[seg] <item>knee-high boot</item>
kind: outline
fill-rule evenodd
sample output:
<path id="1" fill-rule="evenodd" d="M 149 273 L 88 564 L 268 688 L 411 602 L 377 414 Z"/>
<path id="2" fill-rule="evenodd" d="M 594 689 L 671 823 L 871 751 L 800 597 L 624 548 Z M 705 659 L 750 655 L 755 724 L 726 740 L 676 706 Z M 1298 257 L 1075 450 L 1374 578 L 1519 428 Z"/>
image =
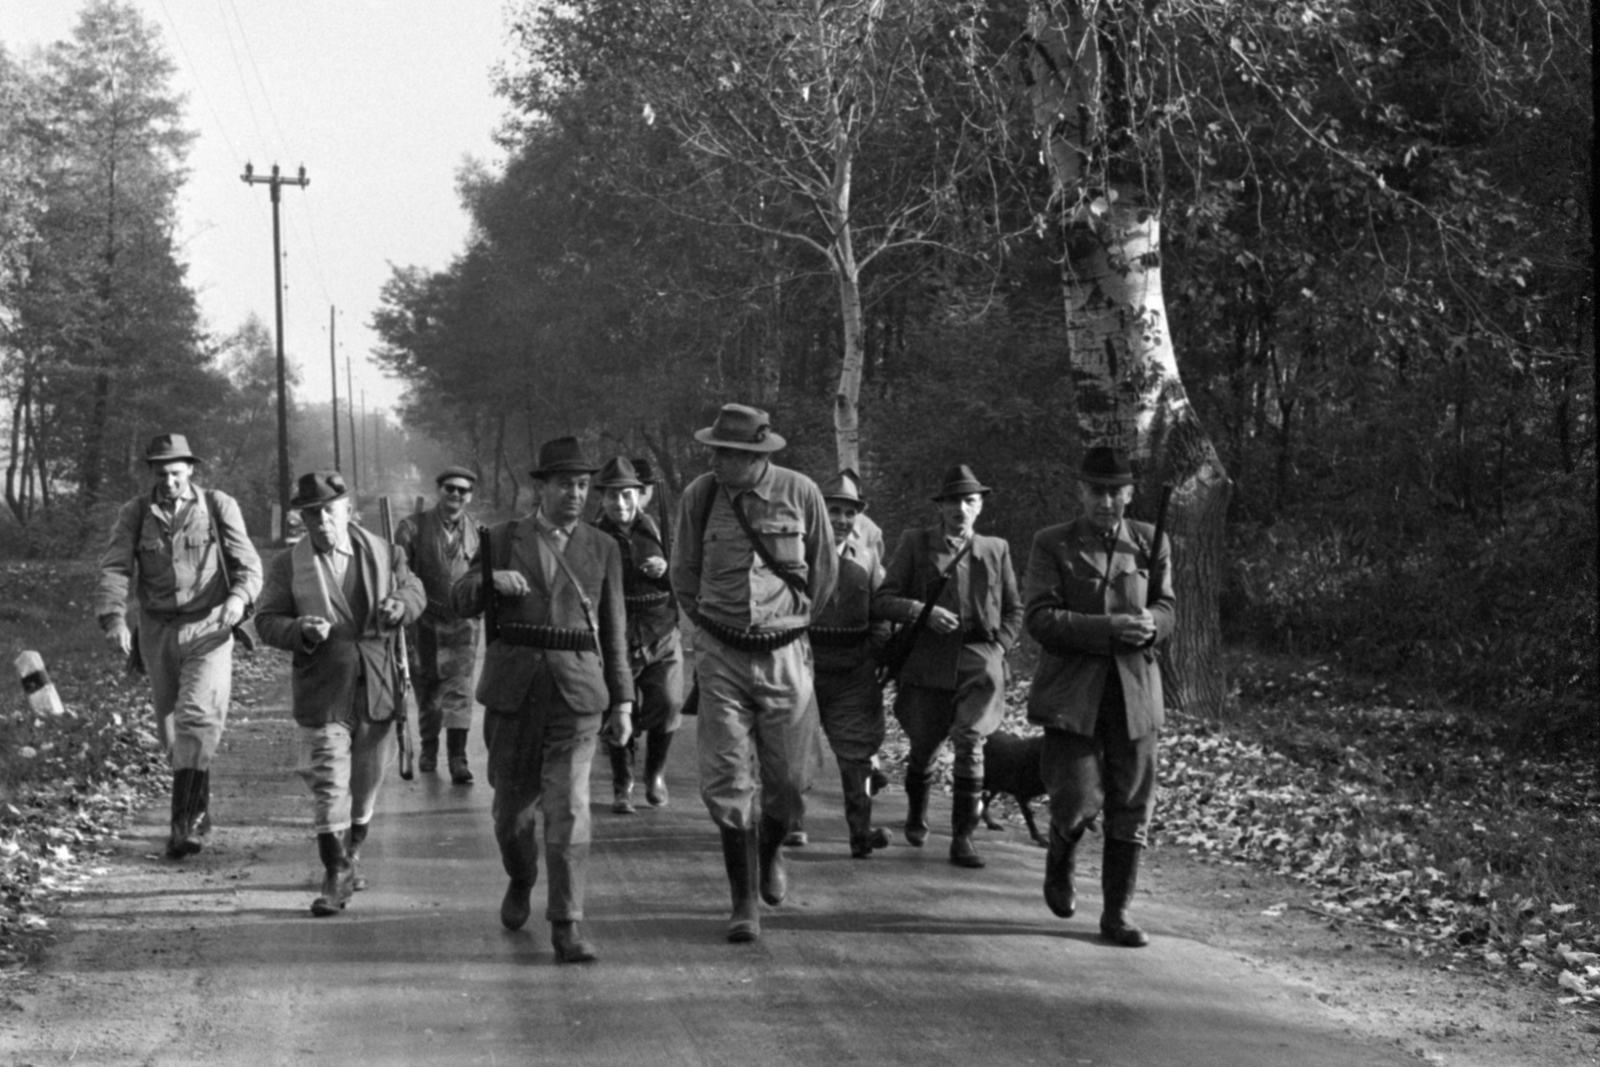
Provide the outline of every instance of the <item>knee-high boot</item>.
<path id="1" fill-rule="evenodd" d="M 354 890 L 354 872 L 345 850 L 343 834 L 327 832 L 318 834 L 318 846 L 325 873 L 320 895 L 314 899 L 311 905 L 311 911 L 314 916 L 323 917 L 334 915 L 345 908 Z"/>
<path id="2" fill-rule="evenodd" d="M 647 748 L 644 772 L 647 803 L 654 807 L 665 807 L 670 800 L 664 774 L 664 768 L 673 738 L 674 733 L 660 728 L 648 731 Z"/>
<path id="3" fill-rule="evenodd" d="M 727 931 L 727 940 L 734 943 L 756 941 L 760 934 L 759 912 L 755 887 L 759 848 L 757 831 L 752 828 L 740 830 L 720 827 L 723 854 L 732 900 L 732 911 Z"/>
<path id="4" fill-rule="evenodd" d="M 949 853 L 950 863 L 967 868 L 982 868 L 986 863 L 977 852 L 972 840 L 972 834 L 980 820 L 982 802 L 981 795 L 981 781 L 965 778 L 957 778 L 954 784 L 952 816 L 952 840 Z"/>
<path id="5" fill-rule="evenodd" d="M 346 836 L 346 857 L 352 870 L 352 891 L 361 891 L 369 888 L 370 882 L 360 871 L 360 851 L 369 831 L 369 824 L 352 824 Z"/>
<path id="6" fill-rule="evenodd" d="M 1053 914 L 1062 918 L 1070 918 L 1075 914 L 1077 902 L 1074 883 L 1076 852 L 1084 830 L 1081 826 L 1071 832 L 1063 832 L 1054 823 L 1050 826 L 1045 872 L 1044 899 Z"/>
<path id="7" fill-rule="evenodd" d="M 928 837 L 929 829 L 927 817 L 930 787 L 930 777 L 924 772 L 907 769 L 904 783 L 907 796 L 908 811 L 904 830 L 907 842 L 916 847 L 921 847 Z"/>
<path id="8" fill-rule="evenodd" d="M 784 901 L 787 890 L 787 876 L 782 851 L 782 847 L 788 831 L 784 823 L 768 815 L 762 815 L 759 834 L 759 882 L 761 899 L 770 906 L 778 906 Z"/>
<path id="9" fill-rule="evenodd" d="M 606 744 L 611 766 L 613 781 L 613 803 L 611 809 L 615 814 L 633 814 L 635 810 L 631 797 L 634 782 L 632 768 L 633 753 L 631 747 Z"/>
<path id="10" fill-rule="evenodd" d="M 180 859 L 202 851 L 203 844 L 196 830 L 201 794 L 200 771 L 189 768 L 174 770 L 172 787 L 169 840 L 165 851 L 169 858 Z"/>
<path id="11" fill-rule="evenodd" d="M 867 762 L 838 759 L 838 763 L 843 791 L 845 815 L 849 832 L 849 847 L 853 858 L 868 858 L 875 849 L 887 847 L 893 837 L 886 828 L 873 826 L 871 822 L 872 806 L 869 784 L 871 769 Z"/>
<path id="12" fill-rule="evenodd" d="M 474 777 L 471 772 L 467 751 L 469 730 L 465 728 L 447 728 L 446 733 L 447 765 L 453 785 L 468 785 L 473 783 Z"/>
<path id="13" fill-rule="evenodd" d="M 1148 936 L 1138 927 L 1129 922 L 1126 915 L 1136 888 L 1139 857 L 1142 847 L 1139 843 L 1106 839 L 1102 868 L 1103 911 L 1100 922 L 1100 930 L 1103 938 L 1123 947 L 1143 947 L 1149 943 Z"/>

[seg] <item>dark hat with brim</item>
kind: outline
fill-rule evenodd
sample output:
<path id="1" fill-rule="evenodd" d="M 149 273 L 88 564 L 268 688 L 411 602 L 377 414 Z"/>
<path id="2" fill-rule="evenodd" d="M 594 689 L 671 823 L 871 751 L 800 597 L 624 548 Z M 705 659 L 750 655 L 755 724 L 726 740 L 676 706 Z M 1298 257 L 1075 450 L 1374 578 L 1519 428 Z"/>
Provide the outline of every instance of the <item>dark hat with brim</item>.
<path id="1" fill-rule="evenodd" d="M 449 466 L 440 471 L 436 477 L 436 485 L 441 485 L 449 479 L 454 478 L 463 480 L 474 486 L 478 478 L 477 474 L 470 469 L 462 466 Z"/>
<path id="2" fill-rule="evenodd" d="M 1135 480 L 1130 463 L 1125 453 L 1111 447 L 1101 446 L 1090 449 L 1084 456 L 1078 476 L 1078 481 L 1093 484 L 1114 486 L 1133 485 Z"/>
<path id="3" fill-rule="evenodd" d="M 636 476 L 644 486 L 652 486 L 657 484 L 652 465 L 648 459 L 635 456 L 632 461 Z"/>
<path id="4" fill-rule="evenodd" d="M 721 408 L 712 426 L 695 432 L 696 441 L 715 447 L 730 448 L 762 453 L 774 452 L 785 447 L 785 439 L 771 430 L 768 412 L 741 404 L 727 404 Z"/>
<path id="5" fill-rule="evenodd" d="M 859 509 L 865 509 L 867 501 L 861 496 L 859 475 L 853 470 L 845 469 L 823 483 L 821 489 L 825 501 L 854 504 Z"/>
<path id="6" fill-rule="evenodd" d="M 555 439 L 544 443 L 539 450 L 537 466 L 529 472 L 533 478 L 542 479 L 561 474 L 594 474 L 600 467 L 583 453 L 581 445 L 575 437 L 568 436 Z"/>
<path id="7" fill-rule="evenodd" d="M 644 484 L 637 474 L 634 464 L 628 458 L 619 456 L 608 460 L 601 469 L 594 485 L 597 489 L 618 489 L 631 488 L 642 489 Z"/>
<path id="8" fill-rule="evenodd" d="M 200 462 L 192 452 L 184 434 L 161 434 L 153 437 L 148 445 L 144 459 L 149 464 L 159 464 L 176 461 Z"/>
<path id="9" fill-rule="evenodd" d="M 290 501 L 289 507 L 296 510 L 319 507 L 346 497 L 348 493 L 347 485 L 339 471 L 312 471 L 301 475 L 297 481 L 294 495 Z"/>
<path id="10" fill-rule="evenodd" d="M 932 499 L 937 501 L 974 494 L 987 495 L 993 490 L 979 482 L 971 468 L 965 464 L 959 464 L 947 469 L 941 487 Z"/>

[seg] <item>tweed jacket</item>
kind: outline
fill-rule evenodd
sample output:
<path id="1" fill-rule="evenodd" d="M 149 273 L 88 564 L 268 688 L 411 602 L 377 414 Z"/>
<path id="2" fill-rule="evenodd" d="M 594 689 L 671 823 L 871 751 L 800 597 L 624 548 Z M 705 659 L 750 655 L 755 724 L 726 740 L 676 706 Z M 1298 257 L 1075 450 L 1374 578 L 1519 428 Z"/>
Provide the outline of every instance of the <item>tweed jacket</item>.
<path id="1" fill-rule="evenodd" d="M 224 492 L 190 485 L 191 498 L 175 524 L 169 524 L 152 491 L 128 500 L 120 509 L 101 560 L 95 612 L 102 623 L 125 612 L 130 584 L 135 585 L 137 600 L 144 610 L 163 616 L 203 614 L 220 605 L 232 593 L 248 606 L 255 602 L 262 585 L 262 563 L 248 536 L 237 501 Z M 222 580 L 225 555 L 229 581 Z M 214 501 L 216 524 L 206 497 Z"/>
<path id="2" fill-rule="evenodd" d="M 583 596 L 588 598 L 599 633 L 599 652 L 533 649 L 498 638 L 488 644 L 476 697 L 485 707 L 500 713 L 521 710 L 542 661 L 548 664 L 563 699 L 576 713 L 599 713 L 633 698 L 634 688 L 628 655 L 621 555 L 615 539 L 585 523 L 575 524 L 562 557 L 581 585 L 581 593 L 558 564 L 551 585 L 546 585 L 539 557 L 539 526 L 531 514 L 513 523 L 500 523 L 490 529 L 494 570 L 518 570 L 531 586 L 527 596 L 497 599 L 499 622 L 588 630 L 591 624 L 583 606 Z M 480 544 L 478 553 L 452 589 L 451 606 L 460 617 L 477 617 L 484 611 Z"/>
<path id="3" fill-rule="evenodd" d="M 1023 621 L 1023 609 L 1007 540 L 975 533 L 968 559 L 968 587 L 960 608 L 966 631 L 940 635 L 925 627 L 919 634 L 899 678 L 900 683 L 952 690 L 957 687 L 957 666 L 964 643 L 1003 658 L 1019 638 Z M 923 607 L 922 597 L 939 572 L 939 556 L 947 565 L 949 554 L 940 523 L 925 528 L 908 530 L 902 536 L 874 599 L 874 610 L 883 617 L 902 623 L 915 623 Z M 939 602 L 947 607 L 956 603 L 959 576 L 951 575 Z M 972 633 L 979 629 L 986 632 L 987 641 L 973 642 Z"/>
<path id="4" fill-rule="evenodd" d="M 383 628 L 376 607 L 385 596 L 395 596 L 405 607 L 402 625 L 420 617 L 427 601 L 421 582 L 408 570 L 402 550 L 352 523 L 348 530 L 353 556 L 356 623 L 338 621 L 326 639 L 309 650 L 304 641 L 301 616 L 320 613 L 306 591 L 315 580 L 315 549 L 309 536 L 271 561 L 255 617 L 256 632 L 267 645 L 292 652 L 293 717 L 300 726 L 317 727 L 345 719 L 361 678 L 365 677 L 366 707 L 357 710 L 376 722 L 391 718 L 399 694 L 395 679 L 399 628 Z"/>
<path id="5" fill-rule="evenodd" d="M 815 671 L 827 673 L 848 673 L 861 667 L 872 659 L 873 652 L 884 647 L 889 635 L 889 622 L 872 610 L 873 595 L 883 581 L 884 571 L 880 556 L 853 534 L 840 545 L 838 577 L 833 594 L 824 609 L 814 617 L 811 627 Z M 829 631 L 863 631 L 859 642 L 848 646 L 833 644 L 818 633 Z"/>
<path id="6" fill-rule="evenodd" d="M 668 558 L 660 532 L 653 518 L 647 514 L 640 513 L 625 532 L 603 512 L 595 521 L 594 526 L 615 540 L 622 557 L 624 590 L 629 648 L 636 656 L 654 646 L 678 628 L 678 611 L 667 572 L 655 579 L 645 574 L 640 565 L 651 557 Z"/>
<path id="7" fill-rule="evenodd" d="M 460 518 L 460 537 L 452 547 L 446 538 L 444 524 L 436 506 L 402 521 L 395 530 L 395 541 L 405 552 L 411 569 L 423 583 L 427 596 L 427 609 L 423 621 L 430 624 L 443 624 L 458 621 L 449 604 L 454 581 L 465 572 L 478 547 L 478 524 L 464 511 Z"/>
<path id="8" fill-rule="evenodd" d="M 1165 717 L 1161 673 L 1153 646 L 1170 638 L 1175 622 L 1175 598 L 1172 584 L 1170 546 L 1166 539 L 1152 552 L 1153 526 L 1125 519 L 1117 530 L 1112 552 L 1087 518 L 1043 529 L 1033 539 L 1024 582 L 1027 630 L 1043 647 L 1027 704 L 1030 722 L 1092 737 L 1106 680 L 1114 667 L 1121 680 L 1131 739 L 1157 732 Z M 1110 615 L 1136 612 L 1147 607 L 1155 619 L 1157 634 L 1152 644 L 1139 648 L 1117 642 L 1111 634 Z"/>

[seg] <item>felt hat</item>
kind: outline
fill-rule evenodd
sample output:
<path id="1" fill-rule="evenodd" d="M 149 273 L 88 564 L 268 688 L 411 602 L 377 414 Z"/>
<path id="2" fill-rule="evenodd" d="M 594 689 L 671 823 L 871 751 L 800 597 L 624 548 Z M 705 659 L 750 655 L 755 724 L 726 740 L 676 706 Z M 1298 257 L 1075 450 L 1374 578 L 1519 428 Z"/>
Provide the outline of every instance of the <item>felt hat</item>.
<path id="1" fill-rule="evenodd" d="M 544 479 L 556 474 L 593 474 L 600 468 L 583 453 L 581 445 L 575 437 L 567 436 L 548 441 L 541 445 L 538 455 L 537 466 L 530 471 L 530 475 L 537 479 Z"/>
<path id="2" fill-rule="evenodd" d="M 936 501 L 973 494 L 987 495 L 992 491 L 990 487 L 985 486 L 979 482 L 971 468 L 965 464 L 959 464 L 949 468 L 945 473 L 940 490 L 931 498 Z"/>
<path id="3" fill-rule="evenodd" d="M 309 472 L 300 476 L 296 483 L 295 492 L 289 503 L 290 508 L 296 510 L 321 506 L 346 497 L 348 493 L 347 486 L 340 472 L 324 470 Z"/>
<path id="4" fill-rule="evenodd" d="M 838 501 L 852 504 L 862 511 L 866 508 L 866 500 L 861 496 L 859 475 L 853 470 L 845 469 L 823 483 L 821 489 L 825 501 L 829 502 Z"/>
<path id="5" fill-rule="evenodd" d="M 768 412 L 748 406 L 729 403 L 721 408 L 712 426 L 695 432 L 695 440 L 716 447 L 732 448 L 761 453 L 774 452 L 785 447 L 785 439 L 771 430 Z"/>
<path id="6" fill-rule="evenodd" d="M 652 486 L 656 484 L 656 480 L 652 466 L 649 460 L 641 457 L 633 457 L 632 462 L 637 477 L 644 486 Z"/>
<path id="7" fill-rule="evenodd" d="M 186 436 L 181 434 L 160 434 L 153 437 L 148 445 L 144 459 L 149 464 L 159 464 L 181 460 L 199 462 L 189 447 Z"/>
<path id="8" fill-rule="evenodd" d="M 634 463 L 625 457 L 618 456 L 611 459 L 602 467 L 594 484 L 595 488 L 604 489 L 643 488 L 644 482 L 638 477 Z"/>
<path id="9" fill-rule="evenodd" d="M 440 471 L 436 477 L 436 485 L 441 485 L 448 479 L 455 478 L 465 481 L 474 486 L 478 478 L 477 474 L 465 466 L 449 466 Z"/>
<path id="10" fill-rule="evenodd" d="M 1132 485 L 1135 481 L 1131 466 L 1125 453 L 1111 447 L 1101 446 L 1088 450 L 1083 458 L 1078 476 L 1079 481 L 1094 484 L 1115 486 Z"/>

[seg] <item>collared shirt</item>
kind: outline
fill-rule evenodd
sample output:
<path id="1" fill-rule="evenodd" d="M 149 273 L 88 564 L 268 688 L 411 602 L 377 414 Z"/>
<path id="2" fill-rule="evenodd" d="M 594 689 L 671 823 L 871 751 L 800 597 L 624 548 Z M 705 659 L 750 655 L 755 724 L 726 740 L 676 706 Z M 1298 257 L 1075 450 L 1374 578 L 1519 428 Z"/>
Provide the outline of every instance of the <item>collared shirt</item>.
<path id="1" fill-rule="evenodd" d="M 350 543 L 348 532 L 344 532 L 342 540 L 336 539 L 326 551 L 318 548 L 315 552 L 316 560 L 330 578 L 332 588 L 341 588 L 350 562 L 353 557 L 353 550 Z"/>
<path id="2" fill-rule="evenodd" d="M 552 524 L 540 511 L 536 511 L 533 517 L 535 525 L 541 535 L 539 539 L 539 557 L 546 589 L 553 589 L 558 565 L 554 553 L 564 555 L 577 521 L 563 525 Z"/>

